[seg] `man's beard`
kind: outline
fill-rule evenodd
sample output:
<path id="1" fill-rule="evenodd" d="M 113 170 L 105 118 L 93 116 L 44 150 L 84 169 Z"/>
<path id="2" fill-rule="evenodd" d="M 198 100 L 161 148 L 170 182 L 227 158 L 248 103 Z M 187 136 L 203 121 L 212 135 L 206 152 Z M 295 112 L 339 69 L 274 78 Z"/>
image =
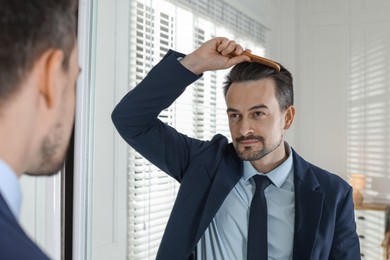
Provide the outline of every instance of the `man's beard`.
<path id="1" fill-rule="evenodd" d="M 64 164 L 64 158 L 68 147 L 63 147 L 63 125 L 60 123 L 58 123 L 52 133 L 47 136 L 43 139 L 40 151 L 40 162 L 37 168 L 25 173 L 28 175 L 37 176 L 48 176 L 53 175 L 59 172 L 63 168 Z"/>
<path id="2" fill-rule="evenodd" d="M 264 137 L 260 136 L 248 136 L 246 137 L 242 136 L 238 138 L 236 138 L 236 142 L 235 149 L 237 153 L 237 154 L 242 160 L 247 161 L 254 161 L 259 160 L 261 159 L 275 150 L 280 146 L 283 141 L 283 136 L 281 136 L 279 142 L 275 145 L 271 147 L 266 147 L 265 141 Z M 245 151 L 240 151 L 238 148 L 239 143 L 245 140 L 257 140 L 262 143 L 262 148 L 259 150 L 253 150 L 253 147 L 250 146 L 244 147 Z"/>

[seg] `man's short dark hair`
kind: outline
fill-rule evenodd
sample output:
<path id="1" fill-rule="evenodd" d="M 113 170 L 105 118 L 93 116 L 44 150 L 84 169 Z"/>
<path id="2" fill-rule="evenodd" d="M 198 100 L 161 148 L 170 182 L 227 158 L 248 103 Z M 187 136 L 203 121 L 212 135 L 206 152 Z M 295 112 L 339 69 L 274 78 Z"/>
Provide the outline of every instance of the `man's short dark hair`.
<path id="1" fill-rule="evenodd" d="M 50 49 L 59 49 L 63 51 L 64 55 L 63 66 L 64 70 L 68 69 L 70 55 L 75 45 L 75 33 L 76 29 L 75 8 L 76 1 L 70 0 L 0 0 L 0 104 L 7 98 L 17 92 L 22 82 L 33 67 L 34 63 L 40 58 L 43 53 Z"/>
<path id="2" fill-rule="evenodd" d="M 237 64 L 233 67 L 227 75 L 226 78 L 223 89 L 225 97 L 229 88 L 233 82 L 241 82 L 253 80 L 259 80 L 267 78 L 273 79 L 276 85 L 275 90 L 276 99 L 278 100 L 279 106 L 281 111 L 285 111 L 286 109 L 294 104 L 293 81 L 292 75 L 287 69 L 282 66 L 280 72 L 277 72 L 273 69 L 267 66 L 254 62 L 245 62 Z"/>

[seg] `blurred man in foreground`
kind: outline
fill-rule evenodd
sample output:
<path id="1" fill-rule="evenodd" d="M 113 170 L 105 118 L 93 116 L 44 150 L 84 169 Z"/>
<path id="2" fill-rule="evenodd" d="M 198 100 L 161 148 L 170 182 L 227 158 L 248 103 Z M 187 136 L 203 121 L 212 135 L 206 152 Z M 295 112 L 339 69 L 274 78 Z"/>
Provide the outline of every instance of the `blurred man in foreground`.
<path id="1" fill-rule="evenodd" d="M 76 41 L 76 35 L 75 2 L 64 0 L 0 0 L 0 259 L 49 259 L 46 255 L 36 246 L 24 232 L 18 222 L 21 200 L 21 194 L 18 179 L 24 173 L 32 175 L 49 175 L 57 172 L 61 169 L 67 149 L 74 121 L 75 99 L 75 82 L 80 72 Z"/>

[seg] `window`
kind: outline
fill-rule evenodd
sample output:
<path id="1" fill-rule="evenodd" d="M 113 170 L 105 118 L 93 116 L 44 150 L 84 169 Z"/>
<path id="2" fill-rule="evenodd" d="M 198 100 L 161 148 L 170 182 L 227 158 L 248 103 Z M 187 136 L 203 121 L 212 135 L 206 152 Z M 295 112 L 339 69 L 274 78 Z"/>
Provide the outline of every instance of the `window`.
<path id="1" fill-rule="evenodd" d="M 377 201 L 390 199 L 390 192 L 383 192 L 388 191 L 390 171 L 390 90 L 389 61 L 388 57 L 390 42 L 390 35 L 387 24 L 376 24 L 371 26 L 366 26 L 365 31 L 364 43 L 354 47 L 353 59 L 351 62 L 351 75 L 349 89 L 348 134 L 348 140 L 347 161 L 348 173 L 360 173 L 366 175 L 366 185 L 365 192 L 367 196 L 373 198 Z"/>
<path id="2" fill-rule="evenodd" d="M 130 42 L 129 47 L 130 89 L 134 88 L 150 70 L 166 53 L 170 48 L 185 53 L 189 53 L 205 41 L 216 36 L 227 36 L 243 43 L 255 53 L 264 55 L 265 51 L 262 45 L 265 40 L 266 28 L 235 9 L 223 1 L 156 1 L 133 0 L 131 4 L 130 25 Z M 173 179 L 159 170 L 136 152 L 130 148 L 129 152 L 128 193 L 128 214 L 129 218 L 128 247 L 128 259 L 154 259 L 173 204 L 179 184 Z M 204 73 L 203 77 L 188 88 L 178 100 L 170 107 L 161 112 L 159 118 L 164 122 L 173 126 L 181 132 L 200 139 L 209 139 L 218 132 L 230 137 L 227 122 L 225 103 L 222 91 L 222 85 L 226 71 Z"/>

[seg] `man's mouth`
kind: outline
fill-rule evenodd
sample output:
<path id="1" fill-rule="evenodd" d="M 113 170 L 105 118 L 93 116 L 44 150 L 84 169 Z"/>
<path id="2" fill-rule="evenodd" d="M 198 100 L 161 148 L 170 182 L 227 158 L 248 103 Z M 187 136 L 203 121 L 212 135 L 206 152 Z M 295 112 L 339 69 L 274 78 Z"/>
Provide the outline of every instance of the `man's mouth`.
<path id="1" fill-rule="evenodd" d="M 249 140 L 243 140 L 239 142 L 240 144 L 245 145 L 251 145 L 259 142 L 259 140 L 251 139 Z"/>
<path id="2" fill-rule="evenodd" d="M 256 141 L 264 142 L 264 138 L 261 136 L 243 136 L 236 138 L 236 142 L 258 142 Z"/>

